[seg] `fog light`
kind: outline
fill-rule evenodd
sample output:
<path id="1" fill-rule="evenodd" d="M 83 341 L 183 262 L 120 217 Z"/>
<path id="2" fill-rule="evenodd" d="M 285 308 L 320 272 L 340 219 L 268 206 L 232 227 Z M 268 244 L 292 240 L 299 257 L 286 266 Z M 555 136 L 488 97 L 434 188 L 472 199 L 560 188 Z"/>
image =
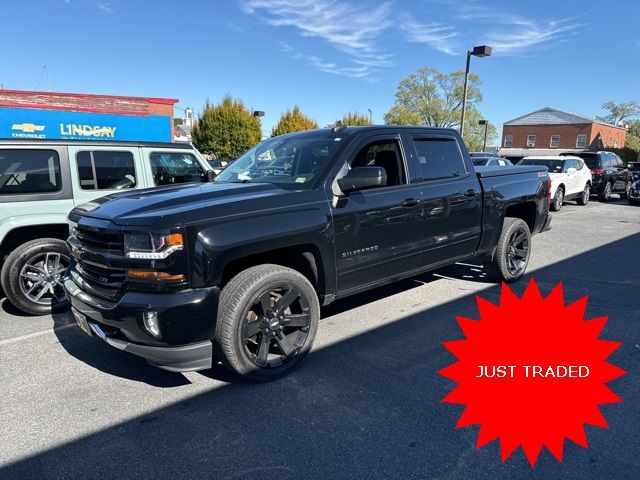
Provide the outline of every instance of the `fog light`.
<path id="1" fill-rule="evenodd" d="M 158 337 L 160 336 L 160 330 L 159 326 L 158 315 L 156 311 L 144 311 L 143 314 L 143 322 L 145 327 L 153 336 Z"/>

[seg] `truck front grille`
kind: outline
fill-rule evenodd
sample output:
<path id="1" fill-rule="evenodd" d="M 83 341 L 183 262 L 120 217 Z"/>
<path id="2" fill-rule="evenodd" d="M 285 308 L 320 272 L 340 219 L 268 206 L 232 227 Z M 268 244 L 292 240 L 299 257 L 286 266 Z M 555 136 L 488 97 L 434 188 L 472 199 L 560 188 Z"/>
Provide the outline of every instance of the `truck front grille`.
<path id="1" fill-rule="evenodd" d="M 125 271 L 122 269 L 113 269 L 89 263 L 79 260 L 75 267 L 75 271 L 81 278 L 86 286 L 90 288 L 92 293 L 105 299 L 113 299 L 119 292 L 125 280 Z"/>
<path id="2" fill-rule="evenodd" d="M 122 254 L 124 249 L 124 237 L 122 233 L 109 233 L 102 230 L 94 230 L 79 226 L 76 228 L 75 235 L 80 245 L 88 250 L 93 250 L 98 249 L 101 251 L 105 251 Z"/>

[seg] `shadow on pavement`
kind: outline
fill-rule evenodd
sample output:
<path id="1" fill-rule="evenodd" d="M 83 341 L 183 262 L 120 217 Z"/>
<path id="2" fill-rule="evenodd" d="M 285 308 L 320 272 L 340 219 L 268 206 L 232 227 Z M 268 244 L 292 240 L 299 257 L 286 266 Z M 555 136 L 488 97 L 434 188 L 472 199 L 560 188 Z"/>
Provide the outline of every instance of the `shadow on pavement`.
<path id="1" fill-rule="evenodd" d="M 19 461 L 0 470 L 2 479 L 61 478 L 312 478 L 561 478 L 640 479 L 640 442 L 637 427 L 640 422 L 640 364 L 638 298 L 639 273 L 636 262 L 629 262 L 640 243 L 640 233 L 533 272 L 544 295 L 562 279 L 567 303 L 589 294 L 588 318 L 610 315 L 601 337 L 625 342 L 609 359 L 629 374 L 609 384 L 625 403 L 601 406 L 610 429 L 587 427 L 589 450 L 565 441 L 564 463 L 560 464 L 544 449 L 534 471 L 530 468 L 520 449 L 503 465 L 497 442 L 476 450 L 477 427 L 453 428 L 463 407 L 439 402 L 453 388 L 453 383 L 435 373 L 455 360 L 439 343 L 463 337 L 453 317 L 460 315 L 476 318 L 475 292 L 312 352 L 299 369 L 286 378 L 266 385 L 231 383 Z M 157 379 L 170 378 L 123 353 L 76 338 L 76 329 L 67 329 L 66 345 L 76 356 L 108 372 L 128 378 L 157 375 Z M 413 286 L 415 279 L 361 297 L 361 303 Z M 356 297 L 324 310 L 330 315 L 360 305 Z M 481 295 L 496 303 L 500 286 L 492 285 Z M 608 272 L 612 263 L 616 265 L 616 279 L 608 279 L 594 272 Z M 512 286 L 519 295 L 524 291 L 525 280 Z M 427 281 L 442 281 L 428 274 Z"/>

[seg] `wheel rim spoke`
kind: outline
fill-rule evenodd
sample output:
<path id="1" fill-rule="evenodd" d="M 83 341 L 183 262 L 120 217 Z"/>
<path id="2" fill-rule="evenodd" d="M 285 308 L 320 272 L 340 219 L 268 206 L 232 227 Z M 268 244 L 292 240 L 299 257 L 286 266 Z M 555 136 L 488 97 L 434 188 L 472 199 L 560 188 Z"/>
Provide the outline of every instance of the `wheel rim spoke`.
<path id="1" fill-rule="evenodd" d="M 276 342 L 282 351 L 285 356 L 289 356 L 296 350 L 291 344 L 286 335 L 279 331 L 276 337 Z"/>
<path id="2" fill-rule="evenodd" d="M 278 300 L 275 306 L 275 311 L 277 315 L 281 315 L 301 294 L 299 290 L 294 287 L 292 287 L 287 293 Z"/>
<path id="3" fill-rule="evenodd" d="M 519 232 L 512 242 L 512 244 L 514 247 L 521 244 L 526 238 L 526 236 L 524 232 Z"/>
<path id="4" fill-rule="evenodd" d="M 262 315 L 266 315 L 269 309 L 270 310 L 272 306 L 271 297 L 271 293 L 272 292 L 268 291 L 263 294 L 262 294 L 258 300 L 259 305 L 260 304 L 262 311 Z"/>
<path id="5" fill-rule="evenodd" d="M 287 314 L 283 320 L 282 319 L 282 324 L 287 327 L 305 327 L 309 325 L 310 321 L 310 314 L 307 312 L 299 314 Z"/>
<path id="6" fill-rule="evenodd" d="M 267 334 L 263 334 L 260 342 L 258 351 L 257 356 L 257 362 L 263 365 L 266 365 L 271 341 L 271 337 Z"/>
<path id="7" fill-rule="evenodd" d="M 516 248 L 514 249 L 516 256 L 518 256 L 521 258 L 526 258 L 527 254 L 527 250 L 526 249 L 522 249 Z"/>
<path id="8" fill-rule="evenodd" d="M 39 301 L 45 293 L 49 292 L 49 291 L 51 287 L 49 284 L 45 284 L 43 288 L 40 291 L 34 298 L 35 301 Z"/>
<path id="9" fill-rule="evenodd" d="M 251 322 L 245 324 L 244 329 L 243 336 L 245 340 L 253 337 L 260 333 L 260 328 L 261 322 L 262 321 L 259 320 Z"/>

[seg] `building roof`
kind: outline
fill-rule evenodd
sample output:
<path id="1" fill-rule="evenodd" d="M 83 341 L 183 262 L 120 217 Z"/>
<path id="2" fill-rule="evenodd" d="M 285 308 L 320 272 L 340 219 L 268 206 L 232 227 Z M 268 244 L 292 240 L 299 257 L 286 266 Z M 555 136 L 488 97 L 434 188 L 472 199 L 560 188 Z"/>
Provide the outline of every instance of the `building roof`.
<path id="1" fill-rule="evenodd" d="M 530 125 L 550 125 L 573 124 L 586 124 L 597 123 L 607 125 L 614 128 L 624 128 L 618 126 L 599 121 L 593 118 L 574 113 L 566 112 L 548 107 L 540 109 L 504 123 L 505 126 Z"/>

